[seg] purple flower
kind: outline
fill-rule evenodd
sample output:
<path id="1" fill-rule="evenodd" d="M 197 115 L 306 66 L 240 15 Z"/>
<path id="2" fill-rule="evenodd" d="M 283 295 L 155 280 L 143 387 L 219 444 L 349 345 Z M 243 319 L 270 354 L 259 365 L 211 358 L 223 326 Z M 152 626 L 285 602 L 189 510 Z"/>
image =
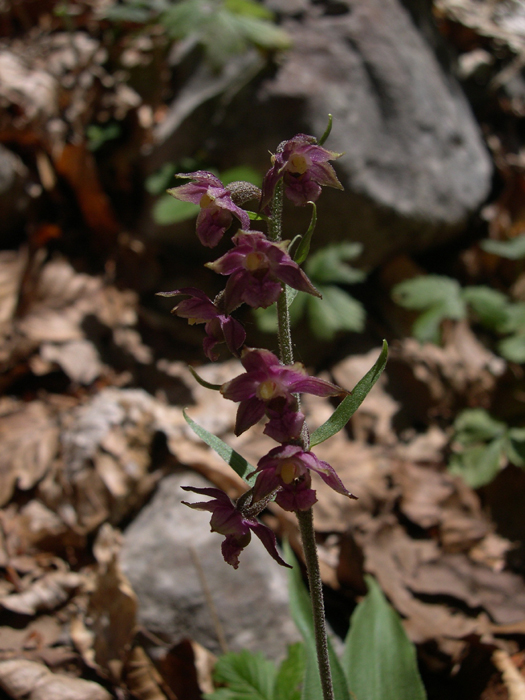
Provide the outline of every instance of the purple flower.
<path id="1" fill-rule="evenodd" d="M 329 151 L 318 145 L 315 137 L 303 134 L 299 134 L 291 139 L 280 144 L 276 154 L 272 158 L 272 166 L 265 176 L 262 188 L 261 209 L 267 206 L 271 200 L 278 181 L 283 178 L 286 196 L 296 205 L 304 205 L 309 201 L 316 201 L 321 193 L 321 186 L 329 186 L 339 189 L 343 188 L 337 177 L 333 168 L 327 161 L 339 158 L 342 154 Z"/>
<path id="2" fill-rule="evenodd" d="M 308 375 L 302 364 L 296 363 L 290 366 L 282 365 L 280 361 L 271 351 L 264 349 L 246 349 L 241 353 L 241 360 L 246 372 L 222 385 L 221 392 L 225 398 L 240 403 L 236 419 L 235 432 L 238 436 L 262 418 L 265 413 L 271 418 L 265 432 L 275 439 L 284 441 L 298 438 L 304 419 L 303 414 L 298 412 L 295 393 L 307 393 L 325 397 L 344 393 L 343 389 L 329 382 Z M 271 432 L 285 431 L 289 429 L 293 431 L 293 435 L 275 437 Z M 270 432 L 267 430 L 271 423 Z"/>
<path id="3" fill-rule="evenodd" d="M 214 174 L 204 171 L 196 171 L 191 173 L 180 173 L 175 176 L 181 178 L 193 179 L 193 182 L 169 189 L 168 193 L 177 199 L 199 205 L 200 211 L 197 220 L 196 231 L 200 241 L 203 245 L 211 248 L 217 245 L 225 232 L 230 226 L 232 222 L 232 214 L 240 221 L 243 228 L 247 229 L 251 225 L 248 213 L 236 205 L 232 200 L 230 191 L 224 187 L 221 181 Z"/>
<path id="4" fill-rule="evenodd" d="M 203 348 L 206 355 L 211 361 L 218 360 L 218 355 L 214 345 L 225 342 L 232 355 L 238 356 L 238 350 L 243 346 L 246 336 L 244 329 L 240 322 L 228 315 L 223 313 L 200 289 L 189 287 L 169 292 L 158 293 L 159 296 L 170 297 L 182 294 L 192 297 L 181 302 L 172 309 L 172 313 L 182 318 L 187 318 L 190 324 L 205 323 L 205 331 L 207 335 L 203 342 Z"/>
<path id="5" fill-rule="evenodd" d="M 235 247 L 213 263 L 208 263 L 207 267 L 222 275 L 230 275 L 225 290 L 225 305 L 228 311 L 234 310 L 243 302 L 254 308 L 266 308 L 276 301 L 282 290 L 282 282 L 301 291 L 307 292 L 317 297 L 321 296 L 301 269 L 292 259 L 285 250 L 288 242 L 271 243 L 262 232 L 248 232 L 241 230 L 232 239 Z"/>
<path id="6" fill-rule="evenodd" d="M 254 489 L 254 500 L 258 501 L 276 489 L 281 488 L 276 497 L 276 501 L 283 509 L 288 511 L 307 510 L 316 502 L 316 495 L 314 490 L 310 488 L 311 480 L 310 471 L 316 472 L 335 491 L 350 498 L 355 498 L 344 486 L 333 468 L 327 463 L 318 459 L 312 452 L 304 452 L 300 446 L 288 444 L 280 446 L 273 449 L 259 461 L 257 471 L 258 475 Z"/>
<path id="7" fill-rule="evenodd" d="M 247 517 L 237 508 L 223 491 L 213 488 L 181 487 L 186 491 L 190 491 L 198 494 L 213 497 L 212 501 L 193 503 L 183 502 L 191 508 L 208 511 L 212 513 L 210 524 L 212 532 L 218 532 L 226 537 L 221 546 L 222 553 L 226 562 L 237 569 L 239 564 L 239 554 L 250 543 L 252 531 L 259 538 L 269 553 L 280 565 L 291 568 L 279 555 L 276 546 L 276 539 L 272 530 L 252 517 Z"/>

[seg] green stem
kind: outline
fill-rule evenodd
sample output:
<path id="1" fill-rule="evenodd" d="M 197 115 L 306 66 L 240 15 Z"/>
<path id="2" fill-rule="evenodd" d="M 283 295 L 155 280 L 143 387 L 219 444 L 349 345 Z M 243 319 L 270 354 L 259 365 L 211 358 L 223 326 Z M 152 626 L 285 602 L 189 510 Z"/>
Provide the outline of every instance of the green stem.
<path id="1" fill-rule="evenodd" d="M 323 700 L 334 700 L 333 687 L 328 652 L 322 585 L 313 524 L 313 511 L 311 507 L 308 511 L 296 511 L 300 530 L 307 571 L 314 624 L 315 639 L 320 677 L 323 696 Z M 285 284 L 277 302 L 279 348 L 281 361 L 285 364 L 293 364 L 293 348 L 291 336 L 290 321 Z M 276 187 L 272 203 L 272 215 L 268 229 L 268 237 L 273 241 L 278 241 L 282 239 L 282 223 L 283 189 L 281 180 Z M 309 450 L 308 432 L 305 427 L 301 441 L 303 450 Z"/>
<path id="2" fill-rule="evenodd" d="M 317 657 L 323 695 L 323 700 L 334 700 L 333 687 L 329 659 L 327 637 L 325 623 L 325 617 L 322 584 L 315 540 L 313 521 L 313 508 L 306 511 L 297 511 L 296 514 L 299 524 L 309 583 L 309 589 L 312 607 Z"/>
<path id="3" fill-rule="evenodd" d="M 268 227 L 268 238 L 274 242 L 282 240 L 282 221 L 283 199 L 283 183 L 281 179 L 276 185 L 271 206 L 272 213 Z"/>

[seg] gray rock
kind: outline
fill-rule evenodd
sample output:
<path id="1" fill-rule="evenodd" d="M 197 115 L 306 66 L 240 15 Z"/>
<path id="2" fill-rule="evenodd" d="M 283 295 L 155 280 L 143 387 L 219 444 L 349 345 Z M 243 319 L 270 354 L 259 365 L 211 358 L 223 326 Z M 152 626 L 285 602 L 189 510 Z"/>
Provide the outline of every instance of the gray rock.
<path id="1" fill-rule="evenodd" d="M 221 150 L 219 160 L 235 154 L 236 162 L 256 162 L 268 168 L 267 150 L 275 150 L 277 143 L 299 131 L 322 135 L 330 112 L 334 117 L 334 127 L 326 147 L 345 154 L 335 165 L 347 192 L 325 191 L 320 200 L 320 238 L 360 240 L 365 246 L 365 261 L 372 266 L 399 251 L 418 251 L 440 243 L 461 231 L 469 217 L 484 202 L 490 187 L 492 164 L 467 101 L 455 79 L 443 69 L 426 37 L 430 23 L 421 18 L 419 30 L 411 13 L 397 0 L 329 0 L 309 4 L 308 11 L 283 23 L 293 37 L 294 47 L 286 54 L 275 76 L 263 83 L 251 108 L 236 107 L 237 121 L 231 116 L 217 143 L 225 139 L 228 148 Z M 429 3 L 411 3 L 412 12 L 424 12 Z M 274 8 L 281 0 L 271 0 Z"/>
<path id="2" fill-rule="evenodd" d="M 216 653 L 220 651 L 217 635 L 192 553 L 196 556 L 210 591 L 230 650 L 262 651 L 267 657 L 276 659 L 284 656 L 287 644 L 297 641 L 299 636 L 289 615 L 286 571 L 271 559 L 256 536 L 241 554 L 239 568 L 235 570 L 223 561 L 220 549 L 222 536 L 210 532 L 209 513 L 189 509 L 180 501 L 196 501 L 209 499 L 181 490 L 180 485 L 210 486 L 209 482 L 193 472 L 170 475 L 162 481 L 156 494 L 125 532 L 122 553 L 122 565 L 139 599 L 139 622 L 147 629 L 170 643 L 176 643 L 185 638 L 191 638 Z"/>

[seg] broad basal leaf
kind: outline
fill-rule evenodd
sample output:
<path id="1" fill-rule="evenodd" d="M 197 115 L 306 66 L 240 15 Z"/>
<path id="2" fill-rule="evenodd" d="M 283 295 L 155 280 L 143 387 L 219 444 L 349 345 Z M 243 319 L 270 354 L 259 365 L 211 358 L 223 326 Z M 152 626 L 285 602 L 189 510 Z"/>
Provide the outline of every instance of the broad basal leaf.
<path id="1" fill-rule="evenodd" d="M 426 700 L 426 693 L 418 671 L 415 648 L 408 638 L 397 613 L 386 600 L 379 586 L 371 576 L 367 576 L 368 593 L 366 597 L 357 607 L 352 616 L 350 630 L 346 640 L 342 661 L 353 700 Z"/>
<path id="2" fill-rule="evenodd" d="M 273 700 L 273 688 L 276 674 L 276 670 L 273 663 L 265 659 L 261 653 L 252 653 L 245 650 L 239 653 L 229 653 L 219 658 L 214 671 L 214 679 L 216 683 L 227 686 L 205 696 L 206 700 Z"/>
<path id="3" fill-rule="evenodd" d="M 300 642 L 292 645 L 288 648 L 288 654 L 279 668 L 275 679 L 273 700 L 300 700 L 301 696 L 301 687 L 305 672 L 306 658 L 304 644 Z"/>

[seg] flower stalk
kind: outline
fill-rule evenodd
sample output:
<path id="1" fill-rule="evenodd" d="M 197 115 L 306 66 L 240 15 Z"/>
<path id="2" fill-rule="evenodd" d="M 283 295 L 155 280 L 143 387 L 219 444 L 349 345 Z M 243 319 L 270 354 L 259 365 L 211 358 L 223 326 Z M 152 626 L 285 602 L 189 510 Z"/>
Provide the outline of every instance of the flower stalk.
<path id="1" fill-rule="evenodd" d="M 323 696 L 323 700 L 334 700 L 333 684 L 328 652 L 328 645 L 325 621 L 325 614 L 322 584 L 313 523 L 313 506 L 306 510 L 295 510 L 299 526 L 308 579 L 314 626 L 315 641 L 319 671 Z M 285 365 L 293 364 L 293 350 L 289 309 L 285 285 L 277 301 L 278 331 L 278 338 L 281 360 Z M 272 203 L 272 222 L 278 217 L 282 219 L 282 208 L 283 190 L 281 181 L 277 187 Z M 303 449 L 308 451 L 308 432 L 304 429 L 300 442 Z M 282 223 L 275 225 L 274 231 L 280 234 Z"/>

